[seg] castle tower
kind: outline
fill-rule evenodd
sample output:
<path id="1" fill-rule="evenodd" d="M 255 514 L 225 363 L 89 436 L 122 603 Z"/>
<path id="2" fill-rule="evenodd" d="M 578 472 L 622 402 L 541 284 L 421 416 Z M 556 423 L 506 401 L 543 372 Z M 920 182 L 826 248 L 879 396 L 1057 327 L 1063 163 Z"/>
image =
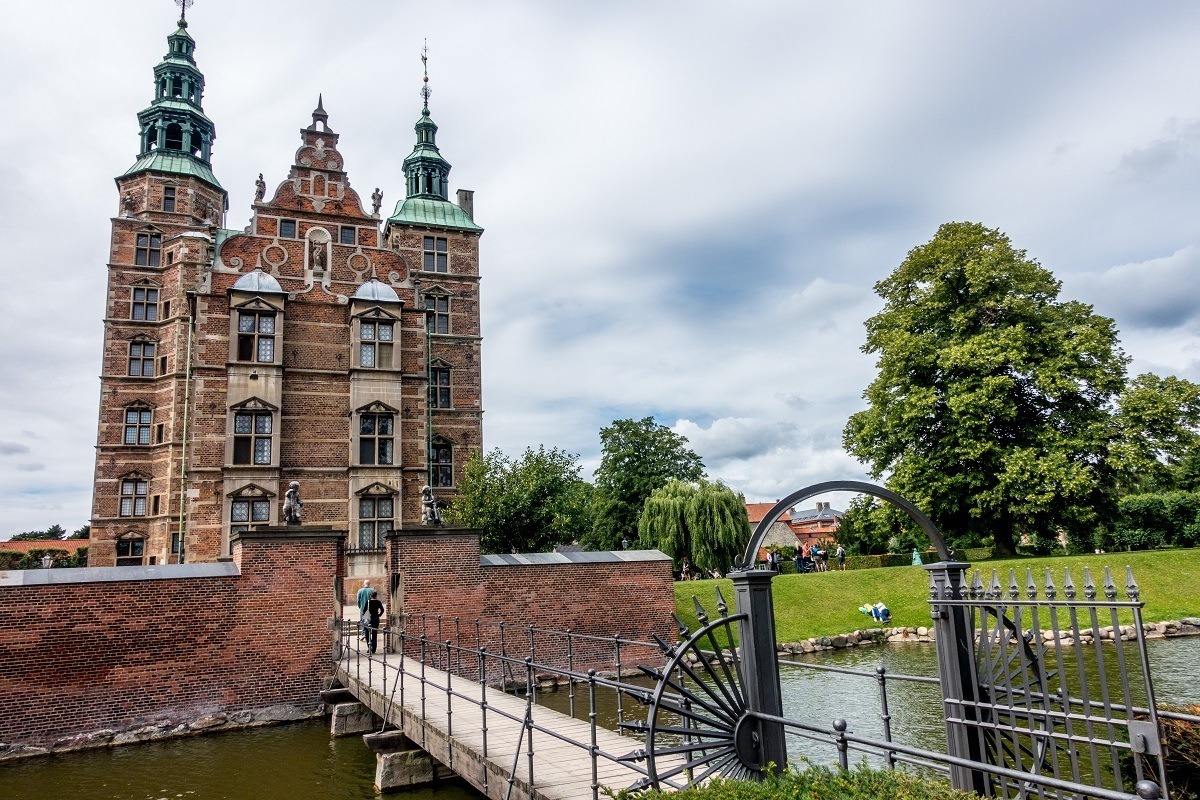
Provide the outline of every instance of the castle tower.
<path id="1" fill-rule="evenodd" d="M 420 486 L 432 482 L 442 499 L 450 499 L 468 454 L 482 448 L 479 356 L 478 239 L 483 230 L 470 219 L 470 193 L 459 191 L 460 205 L 446 201 L 448 165 L 438 152 L 427 110 L 418 126 L 418 146 L 404 167 L 409 190 L 381 234 L 378 188 L 368 211 L 351 184 L 321 97 L 286 176 L 271 193 L 260 175 L 249 226 L 241 231 L 218 227 L 227 197 L 210 169 L 214 128 L 200 106 L 204 82 L 192 56 L 195 45 L 182 21 L 155 73 L 155 100 L 139 117 L 142 129 L 138 162 L 118 180 L 123 208 L 113 227 L 90 563 L 96 565 L 209 561 L 228 555 L 231 531 L 282 522 L 281 502 L 290 481 L 300 481 L 306 522 L 349 529 L 352 548 L 381 552 L 386 531 L 420 519 Z"/>

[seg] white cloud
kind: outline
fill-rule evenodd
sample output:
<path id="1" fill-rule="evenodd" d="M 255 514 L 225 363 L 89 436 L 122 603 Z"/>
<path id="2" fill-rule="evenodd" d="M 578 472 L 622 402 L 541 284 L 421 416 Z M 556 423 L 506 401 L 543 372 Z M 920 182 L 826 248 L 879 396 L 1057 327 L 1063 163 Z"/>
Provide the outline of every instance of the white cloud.
<path id="1" fill-rule="evenodd" d="M 879 305 L 870 289 L 944 221 L 970 218 L 1001 229 L 1065 280 L 1064 296 L 1080 296 L 1116 318 L 1134 363 L 1200 377 L 1192 307 L 1200 234 L 1193 75 L 1200 71 L 1200 8 L 1185 5 L 1096 9 L 1081 1 L 1009 9 L 937 0 L 906 4 L 755 3 L 734 14 L 716 2 L 575 4 L 442 2 L 425 6 L 416 28 L 410 8 L 380 1 L 339 7 L 336 30 L 313 21 L 330 10 L 312 1 L 244 3 L 208 0 L 190 14 L 199 65 L 207 76 L 206 111 L 218 126 L 214 170 L 230 192 L 229 227 L 246 224 L 255 175 L 282 181 L 318 92 L 323 92 L 355 189 L 382 188 L 389 208 L 403 191 L 400 164 L 411 147 L 420 85 L 419 47 L 429 39 L 433 113 L 454 186 L 475 189 L 482 241 L 485 441 L 513 453 L 538 442 L 579 451 L 590 469 L 598 462 L 598 429 L 618 417 L 654 416 L 703 442 L 711 472 L 757 499 L 774 499 L 806 483 L 863 473 L 840 449 L 840 432 L 874 371 L 862 352 L 863 322 Z M 108 219 L 118 204 L 112 178 L 133 163 L 137 111 L 146 106 L 174 9 L 155 0 L 109 5 L 67 0 L 54 6 L 14 5 L 0 34 L 0 73 L 23 77 L 6 85 L 1 199 L 0 275 L 10 290 L 0 297 L 0 440 L 29 447 L 0 457 L 0 534 L 58 523 L 75 528 L 89 516 Z M 80 77 L 77 55 L 94 53 L 108 43 Z"/>

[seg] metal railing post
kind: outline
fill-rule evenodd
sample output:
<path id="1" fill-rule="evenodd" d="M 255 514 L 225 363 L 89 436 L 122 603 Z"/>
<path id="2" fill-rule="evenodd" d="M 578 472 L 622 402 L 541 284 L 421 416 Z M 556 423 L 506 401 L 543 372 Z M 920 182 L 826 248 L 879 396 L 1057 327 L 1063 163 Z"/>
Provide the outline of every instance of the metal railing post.
<path id="1" fill-rule="evenodd" d="M 526 694 L 526 727 L 528 732 L 527 749 L 529 794 L 533 797 L 534 777 L 534 755 L 532 709 L 534 697 L 531 688 L 533 684 L 533 663 L 530 657 L 526 662 L 527 689 Z"/>
<path id="2" fill-rule="evenodd" d="M 446 714 L 448 749 L 448 762 L 446 766 L 453 770 L 453 753 L 452 702 L 453 698 L 452 685 L 452 673 L 447 669 L 446 676 L 446 691 L 447 709 Z M 451 652 L 451 640 L 447 639 L 445 643 L 447 664 L 449 664 Z"/>
<path id="3" fill-rule="evenodd" d="M 963 606 L 938 604 L 938 599 L 955 600 L 964 598 L 967 564 L 962 562 L 942 561 L 923 566 L 929 572 L 931 615 L 935 634 L 939 676 L 943 697 L 943 710 L 946 717 L 947 751 L 950 756 L 975 761 L 985 761 L 978 730 L 971 723 L 976 717 L 977 686 L 974 633 L 968 609 Z M 975 792 L 981 796 L 990 788 L 990 780 L 985 772 L 951 764 L 949 772 L 952 786 L 957 789 Z M 968 722 L 950 722 L 954 717 Z"/>
<path id="4" fill-rule="evenodd" d="M 420 641 L 420 656 L 421 670 L 420 674 L 421 694 L 420 700 L 421 704 L 422 742 L 421 740 L 422 750 L 426 745 L 426 729 L 427 725 L 426 706 L 426 646 L 427 640 L 423 631 Z"/>
<path id="5" fill-rule="evenodd" d="M 486 648 L 480 647 L 478 651 L 478 661 L 480 678 L 480 697 L 482 748 L 482 790 L 485 797 L 487 796 L 488 786 L 488 737 L 487 714 L 488 707 L 487 700 L 487 683 L 483 676 L 486 676 Z"/>
<path id="6" fill-rule="evenodd" d="M 782 696 L 777 658 L 771 582 L 776 573 L 769 570 L 737 570 L 727 575 L 733 581 L 737 614 L 746 616 L 738 621 L 738 631 L 741 659 L 744 671 L 746 702 L 750 711 L 778 717 L 782 716 Z M 782 725 L 774 721 L 758 720 L 759 747 L 759 765 L 772 764 L 777 772 L 785 769 L 787 757 L 785 737 Z"/>
<path id="7" fill-rule="evenodd" d="M 892 739 L 891 725 L 890 723 L 891 717 L 888 703 L 886 679 L 887 681 L 886 669 L 882 664 L 876 667 L 876 673 L 879 686 L 881 703 L 881 717 L 885 742 L 891 745 Z M 895 769 L 896 761 L 894 751 L 888 750 L 886 757 L 889 769 Z"/>
<path id="8" fill-rule="evenodd" d="M 568 696 L 569 716 L 574 719 L 575 711 L 575 677 L 572 640 L 572 629 L 568 628 L 566 632 L 567 641 L 568 687 L 569 687 Z"/>
<path id="9" fill-rule="evenodd" d="M 848 743 L 846 738 L 847 724 L 846 720 L 839 718 L 834 721 L 833 726 L 836 733 L 836 744 L 840 769 L 844 771 L 849 770 L 848 753 Z"/>
<path id="10" fill-rule="evenodd" d="M 621 642 L 619 633 L 614 635 L 613 639 L 614 643 L 616 668 L 616 679 L 619 684 L 622 670 L 620 647 Z M 617 720 L 619 725 L 623 720 L 623 692 L 617 690 Z"/>
<path id="11" fill-rule="evenodd" d="M 596 669 L 588 669 L 589 699 L 590 747 L 591 777 L 591 784 L 593 800 L 599 800 L 598 763 L 598 750 L 596 698 Z"/>

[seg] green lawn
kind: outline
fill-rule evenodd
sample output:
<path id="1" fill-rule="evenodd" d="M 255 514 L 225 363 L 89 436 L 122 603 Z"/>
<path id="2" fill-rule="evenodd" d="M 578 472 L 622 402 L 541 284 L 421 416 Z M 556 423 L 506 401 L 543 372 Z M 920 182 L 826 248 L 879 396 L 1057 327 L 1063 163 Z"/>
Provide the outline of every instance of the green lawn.
<path id="1" fill-rule="evenodd" d="M 884 602 L 892 612 L 892 626 L 929 626 L 927 571 L 919 567 L 891 567 L 815 574 L 778 576 L 772 581 L 778 642 L 788 642 L 871 627 L 875 624 L 857 609 L 865 603 Z M 986 585 L 993 569 L 997 569 L 1006 588 L 1009 568 L 1017 568 L 1018 584 L 1025 587 L 1025 568 L 1032 568 L 1039 588 L 1044 580 L 1044 569 L 1050 566 L 1056 584 L 1061 589 L 1064 568 L 1069 568 L 1082 598 L 1083 567 L 1090 567 L 1098 585 L 1103 579 L 1103 566 L 1111 566 L 1120 597 L 1124 600 L 1125 565 L 1131 566 L 1141 590 L 1146 622 L 1200 615 L 1200 549 L 1028 558 L 980 562 Z M 733 593 L 729 579 L 675 583 L 675 592 L 678 615 L 695 630 L 696 620 L 691 597 L 696 596 L 708 610 L 711 618 L 716 616 L 715 587 L 719 586 L 732 611 Z"/>

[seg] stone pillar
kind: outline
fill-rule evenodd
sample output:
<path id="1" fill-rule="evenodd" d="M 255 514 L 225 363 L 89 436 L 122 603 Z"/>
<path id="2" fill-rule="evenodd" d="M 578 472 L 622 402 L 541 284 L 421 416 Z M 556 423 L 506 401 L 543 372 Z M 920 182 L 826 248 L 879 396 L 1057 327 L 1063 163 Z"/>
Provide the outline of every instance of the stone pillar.
<path id="1" fill-rule="evenodd" d="M 332 709 L 331 722 L 331 736 L 336 738 L 369 732 L 375 730 L 378 726 L 376 718 L 369 708 L 360 702 L 344 702 L 335 704 Z"/>
<path id="2" fill-rule="evenodd" d="M 364 743 L 376 754 L 377 761 L 375 780 L 375 788 L 381 792 L 428 784 L 440 778 L 448 777 L 453 774 L 436 761 L 399 730 L 380 732 L 363 736 Z"/>

